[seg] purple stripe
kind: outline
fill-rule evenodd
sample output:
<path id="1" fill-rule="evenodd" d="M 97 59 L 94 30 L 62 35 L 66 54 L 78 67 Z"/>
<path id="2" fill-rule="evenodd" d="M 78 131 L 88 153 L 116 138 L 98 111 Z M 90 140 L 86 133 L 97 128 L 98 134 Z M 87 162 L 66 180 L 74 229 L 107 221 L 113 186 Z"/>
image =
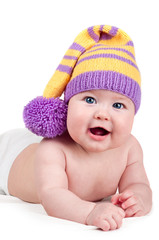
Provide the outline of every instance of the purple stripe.
<path id="1" fill-rule="evenodd" d="M 124 52 L 131 56 L 135 61 L 135 58 L 133 54 L 127 50 L 120 48 L 112 48 L 106 47 L 108 48 L 99 48 L 91 51 L 87 51 L 87 53 L 89 53 L 100 50 L 116 50 Z M 104 46 L 104 45 L 103 44 L 103 46 Z"/>
<path id="2" fill-rule="evenodd" d="M 81 53 L 85 52 L 86 49 L 82 46 L 81 45 L 74 42 L 70 47 L 69 49 L 77 50 L 81 52 Z"/>
<path id="3" fill-rule="evenodd" d="M 112 38 L 114 36 L 109 35 L 108 33 L 102 32 L 100 36 L 100 40 L 108 40 Z"/>
<path id="4" fill-rule="evenodd" d="M 77 60 L 78 58 L 79 57 L 66 55 L 62 58 L 64 59 Z"/>
<path id="5" fill-rule="evenodd" d="M 94 26 L 90 27 L 87 29 L 88 33 L 92 39 L 96 42 L 98 42 L 99 38 L 99 36 L 94 32 L 93 27 Z"/>
<path id="6" fill-rule="evenodd" d="M 100 36 L 100 40 L 110 40 L 111 39 L 117 34 L 118 28 L 112 26 L 110 30 L 109 29 L 109 33 L 104 32 L 104 29 Z"/>
<path id="7" fill-rule="evenodd" d="M 112 26 L 110 31 L 109 32 L 110 35 L 115 36 L 117 34 L 118 28 L 113 26 Z"/>
<path id="8" fill-rule="evenodd" d="M 126 46 L 134 46 L 134 45 L 132 41 L 128 41 L 130 42 L 127 42 Z"/>
<path id="9" fill-rule="evenodd" d="M 103 31 L 104 25 L 101 25 L 100 27 L 100 31 Z"/>
<path id="10" fill-rule="evenodd" d="M 70 66 L 60 64 L 56 70 L 59 70 L 61 72 L 65 72 L 69 74 L 73 73 L 72 72 L 72 67 L 68 67 Z"/>
<path id="11" fill-rule="evenodd" d="M 66 87 L 65 94 L 64 96 L 65 102 L 68 102 L 71 97 L 81 92 L 98 89 L 104 89 L 116 92 L 124 95 L 131 99 L 134 103 L 135 107 L 135 111 L 136 113 L 140 105 L 141 97 L 141 90 L 139 85 L 136 81 L 129 77 L 123 74 L 113 71 L 92 71 L 90 72 L 86 72 L 79 75 L 70 81 Z"/>
<path id="12" fill-rule="evenodd" d="M 134 67 L 138 70 L 138 67 L 130 60 L 123 57 L 119 56 L 115 54 L 97 54 L 95 55 L 89 56 L 82 59 L 77 62 L 77 65 L 82 62 L 86 60 L 101 58 L 113 58 L 127 63 Z"/>

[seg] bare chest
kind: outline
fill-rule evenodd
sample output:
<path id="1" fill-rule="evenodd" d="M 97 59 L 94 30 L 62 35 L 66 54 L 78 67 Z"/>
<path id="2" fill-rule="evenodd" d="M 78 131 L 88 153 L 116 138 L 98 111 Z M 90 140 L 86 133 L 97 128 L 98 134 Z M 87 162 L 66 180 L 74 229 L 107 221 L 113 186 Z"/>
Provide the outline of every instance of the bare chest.
<path id="1" fill-rule="evenodd" d="M 100 200 L 109 196 L 115 193 L 118 187 L 119 182 L 126 165 L 126 154 L 109 154 L 104 158 L 100 158 L 97 160 L 86 159 L 82 159 L 78 160 L 75 156 L 69 159 L 67 165 L 67 170 L 68 182 L 69 190 L 73 192 L 81 198 L 88 201 L 95 201 Z"/>

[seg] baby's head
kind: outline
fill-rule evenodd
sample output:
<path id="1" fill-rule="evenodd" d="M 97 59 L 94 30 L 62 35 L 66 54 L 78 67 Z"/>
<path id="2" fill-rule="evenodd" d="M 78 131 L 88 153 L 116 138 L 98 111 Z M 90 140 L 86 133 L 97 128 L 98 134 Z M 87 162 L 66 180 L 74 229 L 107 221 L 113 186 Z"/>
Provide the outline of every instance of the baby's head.
<path id="1" fill-rule="evenodd" d="M 125 96 L 115 92 L 106 90 L 100 90 L 91 90 L 82 92 L 75 95 L 71 98 L 68 105 L 67 120 L 67 129 L 69 134 L 73 140 L 81 146 L 84 150 L 91 152 L 102 152 L 108 149 L 119 147 L 129 139 L 132 128 L 134 117 L 135 108 L 133 103 L 130 99 Z"/>
<path id="2" fill-rule="evenodd" d="M 36 134 L 44 137 L 51 138 L 61 134 L 66 130 L 67 110 L 68 103 L 72 97 L 83 92 L 99 90 L 105 90 L 117 93 L 129 99 L 133 104 L 136 113 L 139 109 L 141 96 L 140 83 L 140 74 L 135 59 L 133 42 L 127 34 L 118 28 L 105 25 L 90 27 L 79 34 L 71 46 L 66 53 L 57 69 L 47 85 L 44 92 L 43 97 L 38 97 L 30 102 L 24 109 L 24 121 L 27 128 Z M 64 91 L 64 101 L 59 99 Z"/>

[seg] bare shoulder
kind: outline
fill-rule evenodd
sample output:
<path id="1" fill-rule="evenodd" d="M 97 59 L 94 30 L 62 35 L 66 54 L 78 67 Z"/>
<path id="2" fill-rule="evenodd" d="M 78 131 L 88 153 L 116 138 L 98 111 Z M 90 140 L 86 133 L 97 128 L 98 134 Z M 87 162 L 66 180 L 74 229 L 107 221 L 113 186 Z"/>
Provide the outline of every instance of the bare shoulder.
<path id="1" fill-rule="evenodd" d="M 139 142 L 136 138 L 136 137 L 131 134 L 128 141 L 129 146 L 131 147 L 135 146 L 135 147 L 139 146 L 137 147 L 141 147 L 141 146 Z"/>
<path id="2" fill-rule="evenodd" d="M 36 157 L 38 164 L 42 162 L 44 163 L 42 164 L 46 164 L 53 163 L 54 161 L 63 162 L 64 164 L 64 152 L 62 147 L 62 143 L 59 140 L 55 139 L 43 139 L 39 144 L 36 153 Z"/>
<path id="3" fill-rule="evenodd" d="M 138 140 L 132 135 L 131 135 L 128 142 L 129 149 L 128 150 L 128 165 L 134 163 L 138 161 L 141 161 L 142 163 L 143 159 L 143 151 L 141 146 Z"/>
<path id="4" fill-rule="evenodd" d="M 45 138 L 39 143 L 38 150 L 39 151 L 46 151 L 44 150 L 49 151 L 53 151 L 56 150 L 54 149 L 59 150 L 62 145 L 62 144 L 58 138 L 49 139 Z"/>
<path id="5" fill-rule="evenodd" d="M 64 168 L 66 157 L 66 150 L 71 143 L 70 143 L 71 141 L 67 134 L 64 134 L 64 135 L 51 139 L 45 139 L 45 138 L 39 143 L 36 154 L 36 160 L 39 164 L 39 161 L 45 163 L 49 164 L 54 163 L 62 164 Z"/>

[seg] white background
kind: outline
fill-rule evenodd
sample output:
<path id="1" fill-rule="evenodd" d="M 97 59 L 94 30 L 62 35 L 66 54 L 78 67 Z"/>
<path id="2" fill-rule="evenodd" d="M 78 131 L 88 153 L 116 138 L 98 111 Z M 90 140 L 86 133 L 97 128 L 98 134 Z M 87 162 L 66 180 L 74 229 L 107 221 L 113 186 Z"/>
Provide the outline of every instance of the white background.
<path id="1" fill-rule="evenodd" d="M 159 20 L 158 9 L 158 1 L 153 0 L 149 1 L 142 0 L 138 1 L 120 0 L 99 0 L 95 1 L 83 0 L 42 0 L 18 0 L 0 0 L 0 133 L 13 128 L 24 127 L 22 115 L 24 105 L 37 96 L 42 95 L 44 88 L 60 62 L 67 49 L 73 42 L 75 37 L 84 29 L 91 26 L 101 24 L 113 25 L 122 29 L 129 34 L 134 43 L 137 63 L 141 73 L 142 79 L 142 101 L 140 109 L 135 118 L 133 133 L 140 142 L 143 148 L 145 166 L 154 194 L 154 207 L 153 211 L 158 211 L 159 207 L 157 203 L 159 198 L 159 158 L 158 154 L 159 142 L 158 138 L 159 132 L 159 57 L 159 29 L 158 24 Z"/>

